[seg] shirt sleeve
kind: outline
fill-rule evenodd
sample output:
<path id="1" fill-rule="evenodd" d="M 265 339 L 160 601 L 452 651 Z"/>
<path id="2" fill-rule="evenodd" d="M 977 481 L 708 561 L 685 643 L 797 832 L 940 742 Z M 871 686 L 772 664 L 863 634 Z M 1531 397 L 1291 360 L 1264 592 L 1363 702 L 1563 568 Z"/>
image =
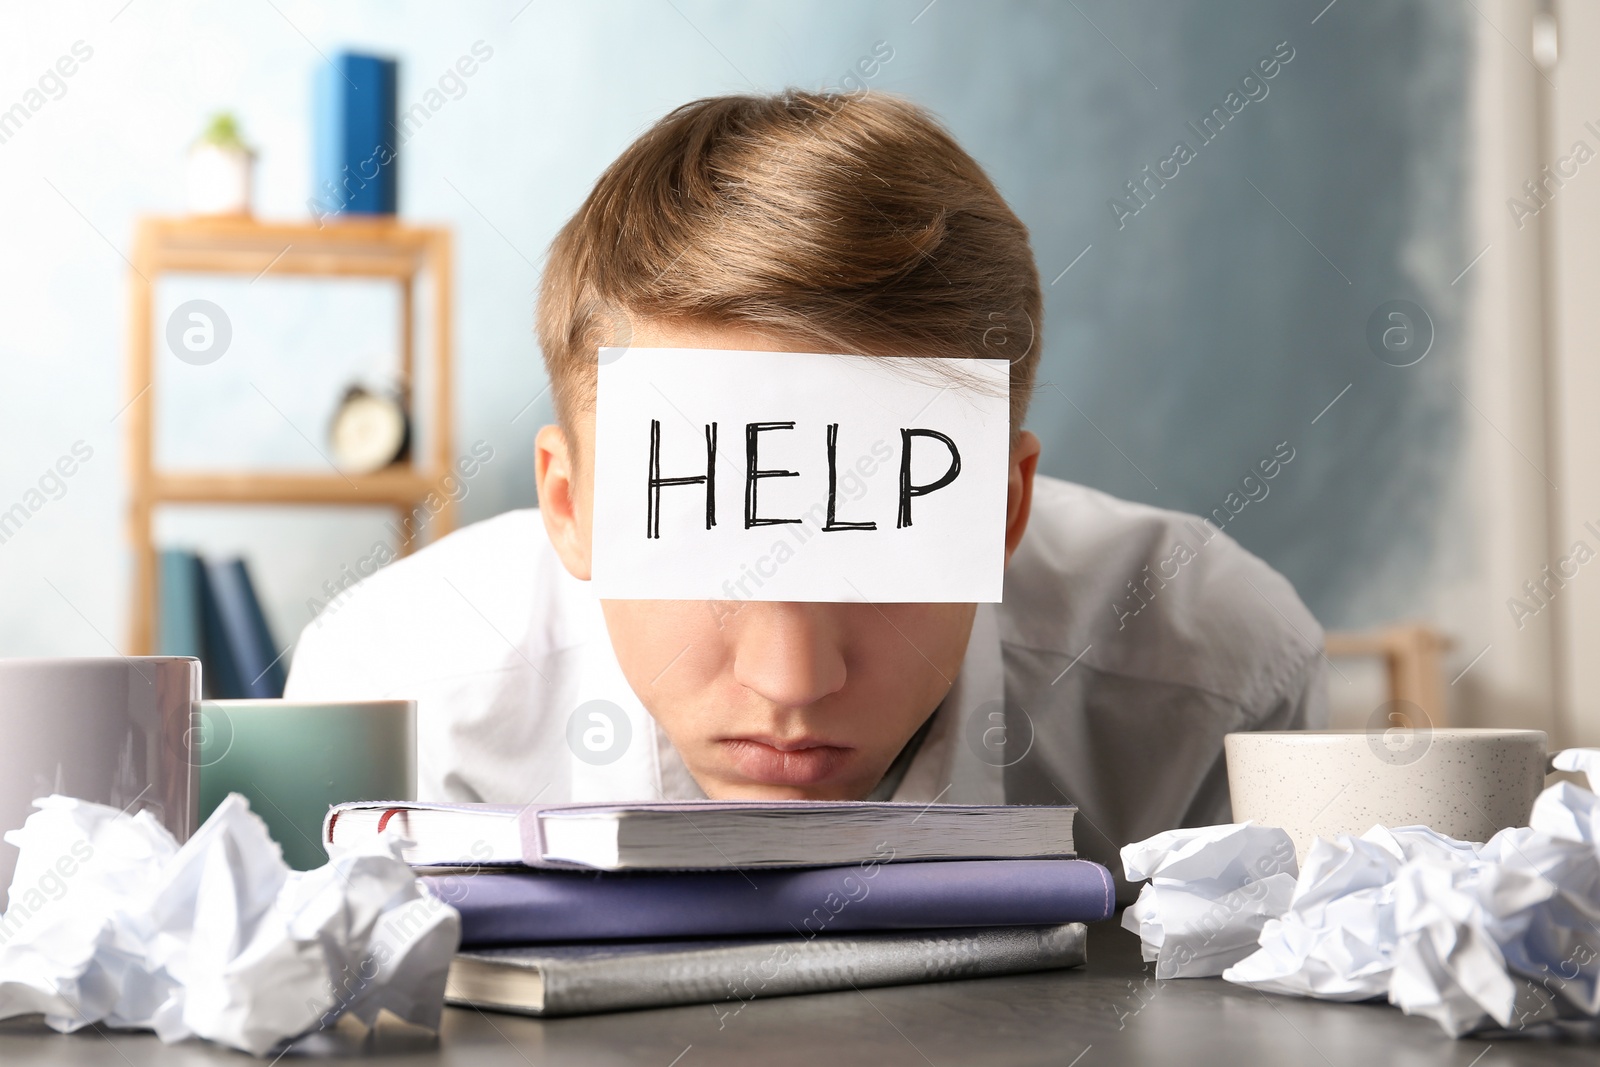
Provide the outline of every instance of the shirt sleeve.
<path id="1" fill-rule="evenodd" d="M 1326 660 L 1319 649 L 1317 654 L 1307 658 L 1282 697 L 1260 709 L 1243 729 L 1253 731 L 1282 731 L 1325 728 L 1328 719 Z M 1227 789 L 1225 760 L 1219 752 L 1217 765 L 1179 825 L 1190 827 L 1222 824 L 1232 822 L 1231 804 Z M 1248 717 L 1251 709 L 1245 709 Z"/>
<path id="2" fill-rule="evenodd" d="M 315 618 L 304 628 L 297 641 L 284 695 L 288 700 L 340 700 L 370 698 L 382 689 L 381 681 L 366 676 L 360 666 L 366 658 L 366 649 L 358 647 L 358 636 L 320 629 Z"/>

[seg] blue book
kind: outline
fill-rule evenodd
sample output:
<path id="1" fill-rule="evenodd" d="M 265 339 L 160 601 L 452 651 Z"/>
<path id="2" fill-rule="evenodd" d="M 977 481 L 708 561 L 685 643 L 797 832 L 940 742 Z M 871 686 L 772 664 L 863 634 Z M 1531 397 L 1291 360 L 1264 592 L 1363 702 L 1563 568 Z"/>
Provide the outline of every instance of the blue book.
<path id="1" fill-rule="evenodd" d="M 241 558 L 222 561 L 206 561 L 205 568 L 208 591 L 207 635 L 217 677 L 215 698 L 281 698 L 287 677 L 277 647 L 252 584 L 246 564 Z"/>
<path id="2" fill-rule="evenodd" d="M 157 655 L 203 658 L 203 566 L 198 554 L 182 549 L 165 549 L 160 554 L 158 568 L 159 581 Z"/>
<path id="3" fill-rule="evenodd" d="M 397 64 L 394 60 L 342 51 L 318 68 L 314 96 L 314 166 L 312 208 L 317 217 L 346 214 L 375 215 L 396 214 L 398 205 Z"/>
<path id="4" fill-rule="evenodd" d="M 202 691 L 205 699 L 236 699 L 244 696 L 244 687 L 232 654 L 232 642 L 226 629 L 219 604 L 210 580 L 210 567 L 198 557 L 198 591 L 201 604 L 202 644 Z"/>
<path id="5" fill-rule="evenodd" d="M 806 938 L 864 931 L 1046 925 L 1104 920 L 1115 912 L 1115 889 L 1109 870 L 1086 860 L 969 860 L 861 864 L 844 867 L 621 873 L 551 870 L 479 871 L 424 876 L 428 891 L 460 912 L 463 946 L 606 940 L 788 935 Z"/>

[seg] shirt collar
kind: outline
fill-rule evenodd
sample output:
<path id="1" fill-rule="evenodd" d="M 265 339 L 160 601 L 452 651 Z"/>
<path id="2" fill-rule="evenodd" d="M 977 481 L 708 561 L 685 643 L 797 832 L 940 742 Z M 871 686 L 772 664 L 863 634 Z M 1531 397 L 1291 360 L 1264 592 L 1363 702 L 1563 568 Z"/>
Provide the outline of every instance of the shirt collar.
<path id="1" fill-rule="evenodd" d="M 1005 729 L 1004 674 L 996 605 L 978 604 L 971 634 L 957 678 L 936 712 L 927 735 L 893 797 L 895 801 L 928 803 L 997 804 L 1004 803 L 1004 769 L 1008 760 Z"/>
<path id="2" fill-rule="evenodd" d="M 696 786 L 693 793 L 682 793 L 682 783 L 671 769 L 665 777 L 679 789 L 670 792 L 664 788 L 662 760 L 666 753 L 689 785 L 694 783 L 677 754 L 631 688 L 615 654 L 597 597 L 585 594 L 574 607 L 583 617 L 584 642 L 581 647 L 573 714 L 580 720 L 576 730 L 570 726 L 566 731 L 570 802 L 649 801 L 701 795 Z M 591 754 L 581 743 L 586 705 L 594 701 L 606 702 L 593 709 L 602 714 L 614 711 L 626 722 L 627 739 L 618 753 Z M 612 726 L 620 734 L 620 722 Z M 576 733 L 580 743 L 572 743 Z"/>

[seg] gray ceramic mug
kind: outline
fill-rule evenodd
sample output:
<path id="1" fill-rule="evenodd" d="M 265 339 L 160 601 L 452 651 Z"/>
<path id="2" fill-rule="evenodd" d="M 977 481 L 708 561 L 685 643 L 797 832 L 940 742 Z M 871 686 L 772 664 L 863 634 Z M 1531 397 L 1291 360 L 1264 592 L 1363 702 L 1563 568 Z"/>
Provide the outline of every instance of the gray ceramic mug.
<path id="1" fill-rule="evenodd" d="M 147 809 L 182 842 L 197 828 L 198 778 L 191 727 L 200 695 L 200 662 L 192 658 L 162 657 L 97 658 L 0 660 L 0 834 L 20 827 L 32 811 L 33 798 L 57 793 L 136 812 Z M 16 847 L 0 841 L 0 900 L 11 881 L 17 857 Z"/>

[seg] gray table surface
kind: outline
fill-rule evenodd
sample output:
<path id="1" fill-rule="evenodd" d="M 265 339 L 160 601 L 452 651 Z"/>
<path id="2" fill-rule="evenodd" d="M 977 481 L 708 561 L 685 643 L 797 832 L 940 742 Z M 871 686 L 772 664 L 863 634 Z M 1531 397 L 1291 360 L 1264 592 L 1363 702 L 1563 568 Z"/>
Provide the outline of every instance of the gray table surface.
<path id="1" fill-rule="evenodd" d="M 1278 1063 L 1360 1067 L 1398 1065 L 1597 1064 L 1600 1046 L 1532 1040 L 1451 1040 L 1432 1022 L 1380 1004 L 1344 1005 L 1269 996 L 1210 978 L 1156 982 L 1139 958 L 1137 938 L 1108 921 L 1091 930 L 1088 967 L 1040 974 L 749 1001 L 736 1015 L 709 1004 L 547 1021 L 449 1007 L 438 1036 L 400 1024 L 385 1024 L 365 1036 L 354 1023 L 291 1045 L 281 1062 L 314 1057 L 380 1059 L 386 1063 L 526 1067 L 572 1064 L 702 1067 L 713 1064 L 899 1067 L 1025 1064 L 1094 1067 L 1122 1064 L 1246 1065 Z M 0 1065 L 105 1065 L 123 1067 L 257 1062 L 241 1054 L 197 1041 L 167 1047 L 147 1033 L 83 1031 L 63 1037 L 33 1019 L 0 1023 Z"/>

